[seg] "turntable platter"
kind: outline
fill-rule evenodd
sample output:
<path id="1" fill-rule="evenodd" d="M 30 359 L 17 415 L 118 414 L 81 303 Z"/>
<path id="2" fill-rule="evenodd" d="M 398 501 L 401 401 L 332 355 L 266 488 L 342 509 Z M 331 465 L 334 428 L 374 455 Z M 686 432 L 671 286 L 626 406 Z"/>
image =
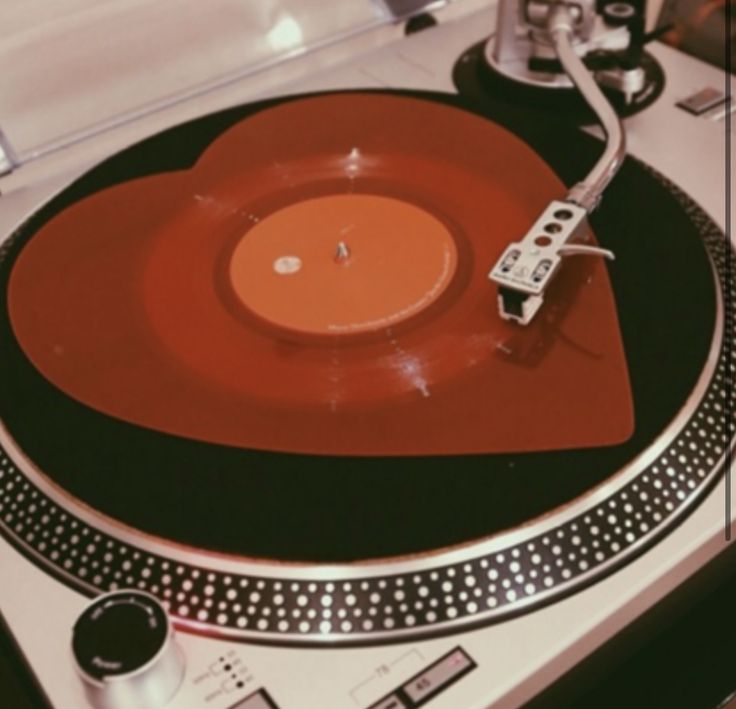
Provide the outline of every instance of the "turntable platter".
<path id="1" fill-rule="evenodd" d="M 639 163 L 628 160 L 591 223 L 598 241 L 618 255 L 610 270 L 612 298 L 603 266 L 595 261 L 566 282 L 571 293 L 589 281 L 600 284 L 598 295 L 573 298 L 567 317 L 580 325 L 574 332 L 599 336 L 592 350 L 558 327 L 527 341 L 512 340 L 510 326 L 494 324 L 488 331 L 529 358 L 525 367 L 500 359 L 510 373 L 542 372 L 561 350 L 570 354 L 541 380 L 552 388 L 546 412 L 558 417 L 576 414 L 570 392 L 614 383 L 604 400 L 618 402 L 611 411 L 595 414 L 592 430 L 558 424 L 558 431 L 578 438 L 563 445 L 537 445 L 547 432 L 536 413 L 526 419 L 513 444 L 454 446 L 436 442 L 431 416 L 421 418 L 404 445 L 394 433 L 395 402 L 408 400 L 392 379 L 379 380 L 379 401 L 392 401 L 371 422 L 371 445 L 350 438 L 349 430 L 320 434 L 323 419 L 309 420 L 316 392 L 335 391 L 308 378 L 277 406 L 261 408 L 247 425 L 304 436 L 300 445 L 279 445 L 277 435 L 245 448 L 222 429 L 222 416 L 206 435 L 170 435 L 182 432 L 112 411 L 74 390 L 70 379 L 52 370 L 54 337 L 74 332 L 75 342 L 121 348 L 118 362 L 110 356 L 99 371 L 82 371 L 79 358 L 67 375 L 112 386 L 110 401 L 120 401 L 120 390 L 136 384 L 124 365 L 139 361 L 130 350 L 130 292 L 143 283 L 126 284 L 130 271 L 106 290 L 103 283 L 121 262 L 133 263 L 146 250 L 141 236 L 156 233 L 161 249 L 173 233 L 192 243 L 213 224 L 227 224 L 220 235 L 236 255 L 252 205 L 268 215 L 298 201 L 335 195 L 335 180 L 347 180 L 345 165 L 323 160 L 311 166 L 307 140 L 288 143 L 294 171 L 272 170 L 273 181 L 295 180 L 292 191 L 279 191 L 276 200 L 262 194 L 243 214 L 232 200 L 243 165 L 235 156 L 260 147 L 246 136 L 253 124 L 279 114 L 293 117 L 311 104 L 316 119 L 330 102 L 410 106 L 417 151 L 395 149 L 393 123 L 375 135 L 364 109 L 345 123 L 391 149 L 361 150 L 366 192 L 413 204 L 440 222 L 434 242 L 440 256 L 449 231 L 458 254 L 455 274 L 427 307 L 395 324 L 402 344 L 420 336 L 419 360 L 428 367 L 445 344 L 441 338 L 454 305 L 465 304 L 484 324 L 495 310 L 492 292 L 472 302 L 473 268 L 487 269 L 505 242 L 523 232 L 536 211 L 561 190 L 561 182 L 530 149 L 455 97 L 424 92 L 398 96 L 379 93 L 330 95 L 318 110 L 321 97 L 248 106 L 208 117 L 161 134 L 104 162 L 40 211 L 18 231 L 5 253 L 0 276 L 11 303 L 1 315 L 0 407 L 8 432 L 32 463 L 72 497 L 131 528 L 191 546 L 250 557 L 331 562 L 425 552 L 478 539 L 521 524 L 571 502 L 616 475 L 650 447 L 686 405 L 697 383 L 705 376 L 716 332 L 717 294 L 711 259 L 699 224 L 676 191 Z M 504 421 L 503 408 L 488 406 L 490 388 L 474 399 L 466 393 L 483 379 L 465 381 L 463 366 L 451 364 L 437 378 L 437 396 L 460 421 L 452 440 L 464 444 L 465 426 L 475 435 Z M 531 116 L 513 127 L 565 180 L 579 176 L 597 155 L 598 143 L 585 135 L 548 130 Z M 245 330 L 252 339 L 272 330 L 312 330 L 296 350 L 282 340 L 259 360 L 248 385 L 272 387 L 278 376 L 262 369 L 315 351 L 329 362 L 335 348 L 322 345 L 320 327 L 281 321 L 270 312 L 259 312 L 260 323 Z M 465 239 L 464 218 L 489 224 L 482 186 L 492 165 L 503 166 L 490 182 L 505 195 L 499 233 Z M 453 130 L 456 118 L 482 135 L 502 135 L 493 161 L 473 148 L 473 130 Z M 235 287 L 222 318 L 237 324 L 255 295 Z M 193 362 L 182 362 L 146 375 L 144 388 L 170 384 L 180 368 L 191 375 Z M 178 407 L 204 421 L 210 413 L 178 397 L 192 394 L 184 388 L 163 405 L 167 416 Z M 174 348 L 182 357 L 224 347 L 210 330 L 198 346 Z M 170 214 L 188 214 L 199 209 L 200 229 L 173 229 Z M 84 262 L 84 254 L 99 253 L 103 242 L 115 263 L 93 280 L 100 261 Z M 365 409 L 345 414 L 351 427 L 375 407 L 375 387 L 365 385 Z M 355 333 L 355 349 L 387 346 L 368 331 Z M 617 310 L 626 361 L 606 364 L 600 354 L 618 352 Z M 85 316 L 104 302 L 102 317 L 115 324 L 102 332 Z M 605 367 L 590 380 L 569 361 Z M 178 278 L 168 278 L 173 288 L 192 265 L 179 250 Z M 629 419 L 626 364 L 633 398 L 635 430 L 629 435 Z M 434 193 L 411 187 L 434 171 Z M 223 135 L 245 140 L 244 152 L 236 153 Z M 459 174 L 473 190 L 446 189 Z M 356 145 L 351 136 L 339 146 L 346 160 Z M 190 182 L 200 169 L 207 192 Z M 164 302 L 178 306 L 178 294 L 169 289 Z M 434 115 L 453 117 L 441 132 Z M 395 158 L 371 164 L 372 151 Z M 102 290 L 88 292 L 82 272 Z M 428 283 L 437 272 L 435 256 L 430 258 Z M 182 308 L 176 318 L 183 323 L 192 309 Z M 193 194 L 217 197 L 203 205 Z M 485 108 L 501 124 L 505 115 Z M 247 423 L 239 413 L 233 431 Z M 397 180 L 389 168 L 413 179 Z M 236 215 L 223 223 L 223 208 Z M 134 196 L 139 209 L 124 208 Z M 410 394 L 422 402 L 414 381 Z M 225 164 L 225 176 L 213 168 Z"/>

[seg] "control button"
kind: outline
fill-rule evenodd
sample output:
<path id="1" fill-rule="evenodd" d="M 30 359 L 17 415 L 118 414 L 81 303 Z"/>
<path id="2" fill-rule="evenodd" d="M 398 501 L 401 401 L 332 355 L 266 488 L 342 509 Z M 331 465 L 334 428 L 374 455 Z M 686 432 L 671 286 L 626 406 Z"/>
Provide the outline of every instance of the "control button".
<path id="1" fill-rule="evenodd" d="M 231 709 L 278 709 L 278 708 L 274 701 L 265 689 L 260 689 L 234 705 L 228 708 Z"/>
<path id="2" fill-rule="evenodd" d="M 710 87 L 706 87 L 687 98 L 681 101 L 677 102 L 677 106 L 695 115 L 699 116 L 721 104 L 726 102 L 726 95 L 720 90 Z"/>
<path id="3" fill-rule="evenodd" d="M 401 688 L 416 706 L 422 703 L 428 696 L 436 693 L 475 667 L 475 664 L 461 648 L 457 648 L 450 653 L 446 655 L 420 674 L 416 676 Z"/>
<path id="4" fill-rule="evenodd" d="M 407 705 L 395 694 L 389 696 L 370 706 L 369 709 L 407 709 Z"/>
<path id="5" fill-rule="evenodd" d="M 97 598 L 81 614 L 73 628 L 72 646 L 73 656 L 90 702 L 101 709 L 156 709 L 168 701 L 180 685 L 184 669 L 184 660 L 173 639 L 173 631 L 165 611 L 154 596 L 138 591 L 115 591 Z"/>

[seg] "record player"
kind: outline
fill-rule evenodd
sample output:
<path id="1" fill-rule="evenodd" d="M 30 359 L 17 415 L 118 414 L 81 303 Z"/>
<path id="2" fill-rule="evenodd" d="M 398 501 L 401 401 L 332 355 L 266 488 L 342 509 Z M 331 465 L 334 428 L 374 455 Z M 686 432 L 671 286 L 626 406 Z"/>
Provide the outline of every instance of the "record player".
<path id="1" fill-rule="evenodd" d="M 657 42 L 636 3 L 481 2 L 312 4 L 176 3 L 68 3 L 68 13 L 51 19 L 41 5 L 8 12 L 1 49 L 11 67 L 2 80 L 0 223 L 2 237 L 0 532 L 0 611 L 53 707 L 325 707 L 387 708 L 520 706 L 731 546 L 734 351 L 732 245 L 724 233 L 729 195 L 723 163 L 731 106 L 725 73 Z"/>

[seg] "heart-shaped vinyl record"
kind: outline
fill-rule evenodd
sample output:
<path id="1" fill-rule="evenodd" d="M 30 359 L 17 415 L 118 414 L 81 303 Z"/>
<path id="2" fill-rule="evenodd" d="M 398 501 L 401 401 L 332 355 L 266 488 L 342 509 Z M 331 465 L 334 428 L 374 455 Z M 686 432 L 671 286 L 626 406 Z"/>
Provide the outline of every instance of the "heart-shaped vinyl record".
<path id="1" fill-rule="evenodd" d="M 605 266 L 600 261 L 571 257 L 548 294 L 543 313 L 529 329 L 505 322 L 498 314 L 497 289 L 486 276 L 508 243 L 522 236 L 550 200 L 564 196 L 565 187 L 539 155 L 505 128 L 458 108 L 404 96 L 337 94 L 299 99 L 268 108 L 222 133 L 190 169 L 144 177 L 110 187 L 74 204 L 45 224 L 21 252 L 9 281 L 10 321 L 22 350 L 44 376 L 67 395 L 100 412 L 153 430 L 218 444 L 295 453 L 372 456 L 526 452 L 614 445 L 627 439 L 633 431 L 633 405 L 614 299 Z"/>

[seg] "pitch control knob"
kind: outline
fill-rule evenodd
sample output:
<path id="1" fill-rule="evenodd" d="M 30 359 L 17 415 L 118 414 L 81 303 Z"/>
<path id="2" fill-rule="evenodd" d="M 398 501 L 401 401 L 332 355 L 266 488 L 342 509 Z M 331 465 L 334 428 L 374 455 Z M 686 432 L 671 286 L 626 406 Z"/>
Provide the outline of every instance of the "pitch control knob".
<path id="1" fill-rule="evenodd" d="M 157 709 L 163 706 L 175 693 L 181 682 L 184 670 L 184 659 L 173 638 L 173 630 L 165 611 L 157 600 L 147 593 L 131 590 L 108 593 L 93 601 L 80 616 L 73 629 L 72 649 L 75 662 L 91 704 L 98 709 Z"/>

